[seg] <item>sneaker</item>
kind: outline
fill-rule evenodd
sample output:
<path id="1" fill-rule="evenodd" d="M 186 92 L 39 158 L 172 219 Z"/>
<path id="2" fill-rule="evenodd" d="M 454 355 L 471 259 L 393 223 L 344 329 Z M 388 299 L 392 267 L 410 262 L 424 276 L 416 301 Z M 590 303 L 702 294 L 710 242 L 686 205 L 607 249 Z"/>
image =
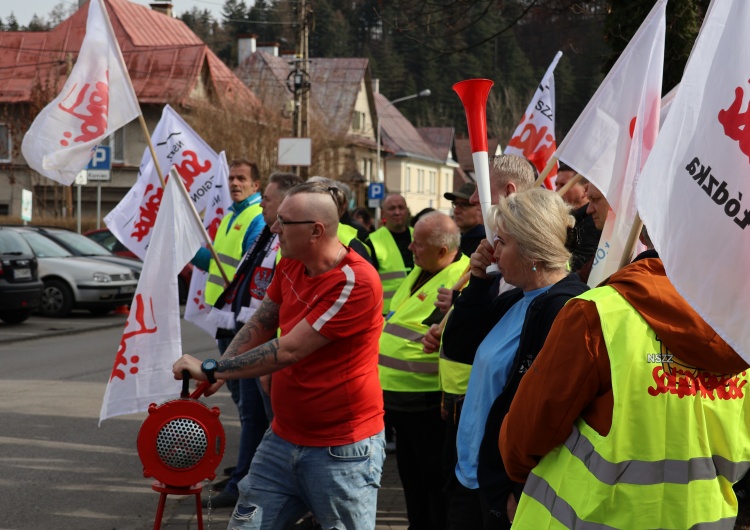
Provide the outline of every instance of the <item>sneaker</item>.
<path id="1" fill-rule="evenodd" d="M 212 509 L 221 508 L 228 508 L 226 507 L 234 508 L 238 500 L 239 494 L 225 490 L 210 499 Z M 204 498 L 201 503 L 203 508 L 208 508 L 208 499 Z"/>

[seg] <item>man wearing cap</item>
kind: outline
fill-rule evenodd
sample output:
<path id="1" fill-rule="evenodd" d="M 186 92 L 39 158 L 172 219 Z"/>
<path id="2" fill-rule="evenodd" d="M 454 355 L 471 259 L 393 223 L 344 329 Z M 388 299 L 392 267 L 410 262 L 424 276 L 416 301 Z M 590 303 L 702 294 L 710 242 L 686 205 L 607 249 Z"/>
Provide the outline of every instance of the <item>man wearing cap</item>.
<path id="1" fill-rule="evenodd" d="M 475 251 L 482 239 L 486 237 L 481 211 L 478 205 L 471 204 L 469 200 L 476 189 L 476 184 L 472 182 L 466 182 L 456 191 L 444 193 L 444 197 L 451 201 L 453 210 L 453 218 L 461 233 L 461 240 L 459 248 L 463 254 L 470 256 Z"/>

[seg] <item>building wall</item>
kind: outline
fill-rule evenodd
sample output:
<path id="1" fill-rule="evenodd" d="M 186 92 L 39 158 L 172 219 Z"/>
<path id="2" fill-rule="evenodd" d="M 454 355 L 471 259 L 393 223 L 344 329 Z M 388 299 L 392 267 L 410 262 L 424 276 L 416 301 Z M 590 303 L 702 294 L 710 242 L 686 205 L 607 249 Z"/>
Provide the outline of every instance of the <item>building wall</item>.
<path id="1" fill-rule="evenodd" d="M 450 190 L 446 188 L 446 174 L 451 175 L 448 179 L 449 185 L 452 180 L 453 169 L 445 164 L 406 157 L 392 157 L 385 160 L 385 179 L 387 191 L 391 193 L 399 193 L 404 196 L 411 213 L 415 214 L 425 208 L 433 208 L 448 214 L 451 209 L 450 202 L 443 197 L 443 193 Z"/>

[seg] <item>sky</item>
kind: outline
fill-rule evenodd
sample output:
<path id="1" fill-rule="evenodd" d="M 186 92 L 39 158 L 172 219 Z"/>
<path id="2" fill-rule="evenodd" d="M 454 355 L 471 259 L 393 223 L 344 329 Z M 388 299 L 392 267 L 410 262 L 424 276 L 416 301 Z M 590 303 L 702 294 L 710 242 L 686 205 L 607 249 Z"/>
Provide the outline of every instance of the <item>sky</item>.
<path id="1" fill-rule="evenodd" d="M 20 25 L 27 25 L 35 13 L 47 20 L 50 12 L 62 0 L 25 0 L 20 1 L 14 0 L 0 0 L 0 19 L 6 22 L 12 11 L 15 15 Z M 187 11 L 190 11 L 193 7 L 197 7 L 202 10 L 207 9 L 212 12 L 214 18 L 221 19 L 221 12 L 224 2 L 223 0 L 172 0 L 173 8 L 174 13 L 178 16 Z M 129 0 L 132 2 L 144 5 L 148 5 L 151 0 Z M 63 0 L 65 4 L 77 5 L 77 0 Z"/>

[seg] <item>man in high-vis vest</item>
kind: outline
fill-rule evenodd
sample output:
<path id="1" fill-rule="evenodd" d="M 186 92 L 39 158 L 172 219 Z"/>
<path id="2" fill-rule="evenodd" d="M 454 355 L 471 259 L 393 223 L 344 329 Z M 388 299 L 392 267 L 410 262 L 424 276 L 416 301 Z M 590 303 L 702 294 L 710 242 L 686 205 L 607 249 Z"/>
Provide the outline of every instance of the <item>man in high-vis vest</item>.
<path id="1" fill-rule="evenodd" d="M 394 294 L 380 341 L 379 371 L 386 410 L 397 436 L 396 452 L 399 474 L 404 489 L 410 530 L 442 529 L 445 524 L 445 504 L 442 493 L 441 460 L 444 426 L 440 413 L 441 398 L 437 355 L 425 355 L 422 350 L 422 338 L 432 324 L 442 320 L 442 314 L 434 305 L 440 287 L 454 284 L 467 269 L 470 259 L 459 251 L 460 230 L 446 214 L 431 212 L 420 219 L 415 225 L 411 246 L 415 267 Z"/>
<path id="2" fill-rule="evenodd" d="M 750 467 L 750 403 L 747 398 L 748 364 L 691 308 L 670 283 L 659 257 L 640 258 L 611 276 L 606 285 L 571 300 L 556 318 L 543 348 L 522 381 L 500 432 L 500 450 L 509 478 L 525 483 L 512 528 L 530 529 L 563 528 L 684 529 L 691 528 L 732 529 L 739 507 L 732 487 Z M 509 499 L 509 514 L 515 509 L 513 497 Z"/>
<path id="3" fill-rule="evenodd" d="M 239 262 L 258 236 L 265 225 L 261 213 L 260 174 L 256 164 L 243 158 L 233 160 L 230 164 L 229 183 L 230 193 L 233 203 L 229 208 L 231 213 L 224 217 L 216 233 L 213 245 L 229 282 L 233 279 Z M 204 296 L 207 303 L 213 305 L 226 286 L 218 266 L 207 248 L 202 247 L 191 262 L 202 270 L 209 272 Z"/>
<path id="4" fill-rule="evenodd" d="M 382 210 L 385 221 L 385 225 L 369 235 L 373 253 L 373 261 L 380 276 L 384 294 L 383 315 L 389 313 L 391 300 L 396 291 L 415 265 L 409 247 L 412 241 L 413 230 L 408 223 L 409 213 L 404 197 L 398 194 L 390 194 L 383 200 Z"/>

